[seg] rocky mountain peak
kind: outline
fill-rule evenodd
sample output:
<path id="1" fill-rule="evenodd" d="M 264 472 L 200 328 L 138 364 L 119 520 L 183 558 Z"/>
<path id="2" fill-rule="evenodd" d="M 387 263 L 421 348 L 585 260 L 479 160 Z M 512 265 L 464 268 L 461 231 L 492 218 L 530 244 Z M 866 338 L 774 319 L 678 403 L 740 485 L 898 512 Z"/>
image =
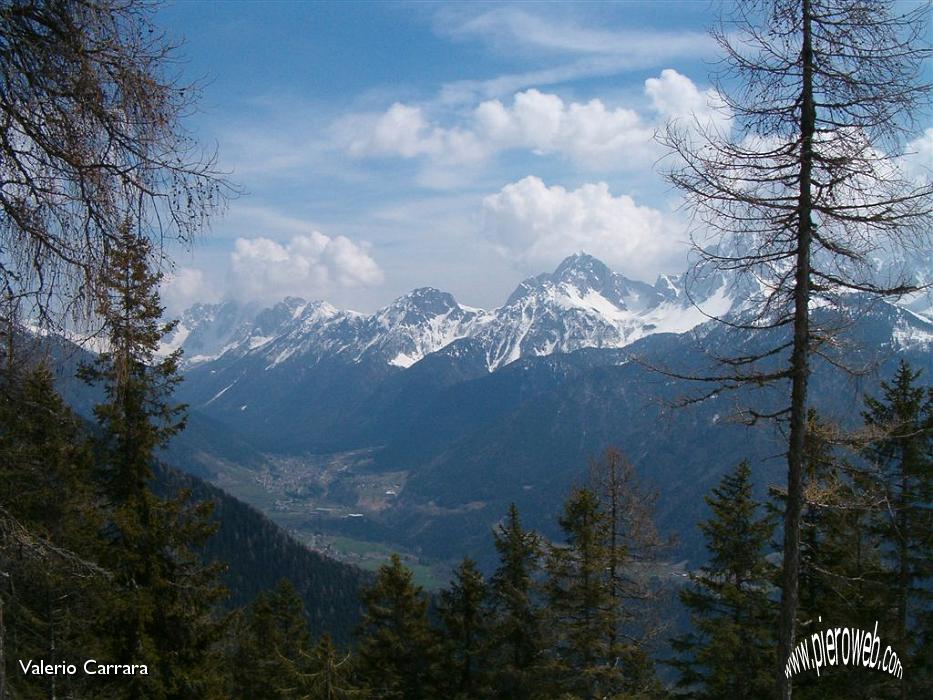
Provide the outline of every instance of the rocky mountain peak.
<path id="1" fill-rule="evenodd" d="M 612 272 L 603 262 L 592 256 L 581 252 L 565 258 L 557 267 L 553 273 L 544 273 L 526 279 L 520 283 L 507 300 L 505 306 L 510 306 L 530 296 L 535 296 L 559 286 L 573 288 L 584 294 L 590 291 L 600 292 L 612 284 L 614 277 L 622 277 Z"/>
<path id="2" fill-rule="evenodd" d="M 649 333 L 681 332 L 707 320 L 683 299 L 679 277 L 662 277 L 656 286 L 628 279 L 592 256 L 582 252 L 564 259 L 554 271 L 523 280 L 504 305 L 490 312 L 461 306 L 451 294 L 429 286 L 415 289 L 370 315 L 338 310 L 325 302 L 309 302 L 292 296 L 241 323 L 224 323 L 224 331 L 199 346 L 196 363 L 226 354 L 229 359 L 261 356 L 264 368 L 278 367 L 284 363 L 317 362 L 326 357 L 356 362 L 366 360 L 405 368 L 459 340 L 470 339 L 477 356 L 484 356 L 490 372 L 523 357 L 569 352 L 582 348 L 620 348 Z M 177 342 L 194 349 L 181 335 Z"/>
<path id="3" fill-rule="evenodd" d="M 459 305 L 451 294 L 429 287 L 418 288 L 395 300 L 388 306 L 376 312 L 374 318 L 386 327 L 418 325 L 434 318 L 447 315 L 460 309 Z"/>
<path id="4" fill-rule="evenodd" d="M 550 277 L 553 282 L 572 284 L 582 291 L 590 289 L 601 290 L 610 282 L 614 274 L 603 262 L 588 254 L 582 252 L 570 256 L 563 260 Z"/>

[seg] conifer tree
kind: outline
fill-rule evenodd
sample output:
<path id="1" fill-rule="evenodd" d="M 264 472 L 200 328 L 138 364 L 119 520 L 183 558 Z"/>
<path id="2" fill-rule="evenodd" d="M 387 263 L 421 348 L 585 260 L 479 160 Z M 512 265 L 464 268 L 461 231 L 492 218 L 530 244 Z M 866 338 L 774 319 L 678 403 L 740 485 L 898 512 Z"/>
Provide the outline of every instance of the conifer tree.
<path id="1" fill-rule="evenodd" d="M 726 475 L 706 500 L 712 511 L 712 517 L 700 525 L 710 554 L 710 562 L 691 577 L 692 585 L 681 593 L 681 601 L 690 612 L 693 631 L 672 640 L 672 648 L 680 657 L 670 663 L 680 674 L 678 686 L 690 691 L 693 697 L 707 699 L 756 700 L 767 696 L 773 685 L 772 679 L 776 612 L 769 598 L 769 583 L 774 573 L 764 556 L 774 528 L 774 516 L 759 513 L 762 505 L 753 499 L 749 464 L 742 461 L 732 473 Z"/>
<path id="2" fill-rule="evenodd" d="M 835 619 L 836 594 L 840 587 L 846 565 L 839 550 L 847 544 L 849 523 L 841 516 L 860 511 L 850 474 L 843 471 L 843 465 L 830 438 L 832 427 L 823 421 L 815 409 L 810 409 L 808 413 L 806 435 L 804 446 L 804 495 L 801 515 L 799 597 L 797 626 L 804 638 L 817 629 L 819 616 L 829 620 Z M 772 494 L 776 502 L 770 509 L 775 516 L 782 516 L 786 503 L 786 492 L 773 487 Z M 802 695 L 802 681 L 795 685 Z"/>
<path id="3" fill-rule="evenodd" d="M 495 687 L 500 696 L 522 700 L 535 697 L 538 680 L 536 670 L 542 659 L 543 633 L 540 609 L 536 601 L 535 580 L 541 555 L 540 539 L 536 533 L 523 528 L 516 505 L 511 503 L 505 520 L 494 530 L 494 543 L 501 563 L 490 580 L 490 593 L 494 619 L 491 635 L 495 673 Z"/>
<path id="4" fill-rule="evenodd" d="M 554 647 L 554 676 L 557 689 L 575 693 L 584 698 L 599 697 L 617 686 L 620 676 L 619 669 L 610 657 L 610 631 L 615 619 L 607 571 L 609 559 L 607 545 L 609 524 L 594 492 L 585 488 L 575 488 L 565 503 L 560 525 L 566 536 L 566 544 L 550 547 L 546 563 L 548 619 L 556 636 Z"/>
<path id="5" fill-rule="evenodd" d="M 185 427 L 185 406 L 171 403 L 171 397 L 181 378 L 178 372 L 180 350 L 158 360 L 157 353 L 161 339 L 173 330 L 177 323 L 163 323 L 158 288 L 162 275 L 149 270 L 150 245 L 146 239 L 133 232 L 131 222 L 126 221 L 119 237 L 108 246 L 108 267 L 100 282 L 98 312 L 105 324 L 107 347 L 93 363 L 81 366 L 79 375 L 86 383 L 103 385 L 106 401 L 95 407 L 94 413 L 103 430 L 101 475 L 109 501 L 117 507 L 130 503 L 140 507 L 152 476 L 156 450 L 162 447 Z"/>
<path id="6" fill-rule="evenodd" d="M 170 500 L 159 498 L 149 489 L 158 450 L 184 427 L 184 406 L 171 404 L 171 395 L 180 378 L 177 372 L 178 352 L 159 360 L 156 355 L 162 337 L 174 327 L 161 321 L 162 312 L 157 289 L 161 276 L 149 271 L 150 244 L 126 222 L 117 239 L 109 242 L 107 272 L 100 281 L 99 313 L 107 328 L 107 347 L 92 364 L 83 366 L 78 374 L 88 383 L 103 385 L 106 400 L 94 409 L 101 430 L 97 448 L 99 478 L 109 511 L 100 558 L 105 567 L 113 571 L 118 590 L 101 633 L 111 642 L 110 658 L 116 663 L 146 664 L 150 675 L 135 675 L 115 686 L 112 692 L 135 698 L 185 698 L 210 695 L 217 682 L 217 659 L 209 651 L 220 630 L 213 618 L 213 605 L 223 594 L 216 582 L 217 568 L 203 566 L 192 550 L 213 533 L 209 503 L 191 504 L 185 492 Z"/>
<path id="7" fill-rule="evenodd" d="M 656 615 L 663 590 L 651 580 L 651 570 L 670 543 L 661 537 L 654 523 L 653 511 L 657 496 L 644 490 L 638 482 L 633 464 L 616 448 L 609 446 L 600 460 L 590 463 L 590 481 L 606 519 L 606 570 L 610 602 L 607 611 L 609 630 L 608 647 L 612 665 L 622 668 L 626 692 L 634 694 L 650 694 L 658 692 L 660 685 L 655 674 L 648 647 L 661 631 L 662 624 Z"/>
<path id="8" fill-rule="evenodd" d="M 883 614 L 883 569 L 878 547 L 881 539 L 871 531 L 872 514 L 878 506 L 872 494 L 872 482 L 865 470 L 844 459 L 832 445 L 834 429 L 822 420 L 815 410 L 811 410 L 808 419 L 805 459 L 804 507 L 801 532 L 801 564 L 799 625 L 802 634 L 807 635 L 816 629 L 818 620 L 868 624 Z"/>
<path id="9" fill-rule="evenodd" d="M 827 602 L 828 582 L 823 573 L 827 570 L 821 566 L 825 551 L 823 545 L 826 538 L 826 531 L 831 525 L 832 513 L 828 507 L 842 488 L 836 467 L 836 457 L 826 436 L 827 429 L 814 409 L 808 411 L 806 435 L 804 445 L 804 496 L 801 517 L 798 619 L 797 626 L 804 638 L 815 629 L 818 616 L 824 613 L 831 618 L 823 607 Z M 786 503 L 786 494 L 779 494 L 779 500 L 783 507 Z"/>
<path id="10" fill-rule="evenodd" d="M 397 554 L 393 554 L 389 563 L 380 567 L 375 583 L 362 594 L 365 610 L 358 634 L 359 671 L 364 684 L 376 698 L 415 700 L 428 700 L 436 697 L 439 652 L 437 640 L 428 620 L 428 601 L 421 588 L 413 583 L 411 571 L 406 568 Z"/>
<path id="11" fill-rule="evenodd" d="M 91 454 L 77 419 L 56 393 L 51 372 L 42 364 L 22 372 L 6 373 L 0 406 L 0 607 L 5 611 L 5 624 L 0 625 L 0 646 L 8 650 L 5 661 L 9 692 L 13 696 L 32 697 L 31 692 L 44 697 L 82 692 L 84 678 L 48 676 L 36 679 L 22 676 L 17 659 L 40 658 L 55 664 L 82 654 L 96 654 L 101 644 L 89 633 L 85 621 L 105 614 L 100 595 L 108 586 L 107 575 L 89 558 L 100 518 L 90 491 Z"/>
<path id="12" fill-rule="evenodd" d="M 797 627 L 803 638 L 823 629 L 841 625 L 870 629 L 875 621 L 884 618 L 888 594 L 883 585 L 883 569 L 879 551 L 880 538 L 870 530 L 877 500 L 872 494 L 872 479 L 864 469 L 843 458 L 838 445 L 840 431 L 822 419 L 816 411 L 811 408 L 808 418 L 805 446 L 803 507 L 801 517 L 799 599 Z M 803 673 L 794 678 L 795 695 L 804 700 L 831 700 L 847 698 L 874 698 L 892 686 L 892 679 L 882 674 L 866 675 L 862 669 L 838 666 L 825 669 L 819 677 L 814 673 Z M 774 488 L 775 503 L 771 512 L 780 516 L 786 502 L 786 494 Z"/>
<path id="13" fill-rule="evenodd" d="M 450 588 L 441 592 L 438 614 L 443 624 L 443 633 L 445 648 L 445 675 L 448 679 L 449 695 L 454 698 L 489 697 L 489 679 L 487 653 L 489 630 L 489 621 L 487 615 L 487 585 L 473 559 L 465 558 L 455 572 Z"/>
<path id="14" fill-rule="evenodd" d="M 90 511 L 90 483 L 92 459 L 87 439 L 81 431 L 78 420 L 56 392 L 51 371 L 41 363 L 25 373 L 21 378 L 5 383 L 3 400 L 0 404 L 0 502 L 22 523 L 38 535 L 70 548 L 86 547 L 88 538 L 93 536 L 94 515 Z"/>
<path id="15" fill-rule="evenodd" d="M 240 614 L 240 619 L 232 627 L 234 647 L 231 657 L 230 677 L 235 694 L 239 696 L 274 699 L 297 697 L 297 674 L 303 658 L 310 653 L 310 637 L 303 604 L 289 581 L 283 579 L 274 591 L 264 592 Z"/>
<path id="16" fill-rule="evenodd" d="M 933 508 L 933 387 L 919 385 L 920 373 L 902 360 L 892 382 L 881 384 L 882 398 L 866 398 L 867 409 L 863 415 L 867 427 L 877 432 L 866 453 L 873 466 L 875 490 L 880 506 L 875 513 L 873 528 L 880 538 L 887 572 L 883 581 L 893 598 L 887 617 L 894 623 L 892 648 L 901 656 L 905 669 L 912 669 L 913 673 L 906 672 L 899 688 L 902 699 L 912 697 L 928 688 L 932 676 L 929 661 L 933 656 Z"/>
<path id="17" fill-rule="evenodd" d="M 371 697 L 369 692 L 356 686 L 352 677 L 352 658 L 349 653 L 341 654 L 335 647 L 329 634 L 325 633 L 310 653 L 303 653 L 302 658 L 298 663 L 288 662 L 287 678 L 293 682 L 294 689 L 289 689 L 290 696 L 303 700 L 348 700 Z"/>

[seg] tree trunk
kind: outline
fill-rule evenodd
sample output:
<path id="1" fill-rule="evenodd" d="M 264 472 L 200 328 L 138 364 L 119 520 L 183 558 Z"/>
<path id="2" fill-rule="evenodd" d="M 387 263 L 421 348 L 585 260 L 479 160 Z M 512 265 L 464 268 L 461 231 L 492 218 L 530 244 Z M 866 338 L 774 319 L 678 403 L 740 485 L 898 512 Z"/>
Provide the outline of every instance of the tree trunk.
<path id="1" fill-rule="evenodd" d="M 5 675 L 6 672 L 4 648 L 5 629 L 4 624 L 3 613 L 4 603 L 2 597 L 0 597 L 0 700 L 4 700 L 7 696 L 6 690 Z"/>
<path id="2" fill-rule="evenodd" d="M 908 544 L 908 527 L 907 508 L 910 501 L 908 494 L 909 486 L 907 473 L 908 447 L 905 443 L 901 451 L 901 478 L 899 499 L 897 514 L 899 542 L 899 557 L 897 615 L 897 634 L 902 648 L 901 653 L 906 655 L 908 646 L 907 627 L 907 614 L 910 579 L 908 564 L 909 551 Z M 900 694 L 901 700 L 908 700 L 908 685 L 901 681 L 900 686 Z"/>
<path id="3" fill-rule="evenodd" d="M 618 480 L 619 461 L 622 457 L 607 453 L 608 485 L 610 504 L 610 532 L 609 589 L 611 622 L 608 641 L 609 661 L 610 665 L 614 665 L 617 660 L 615 656 L 617 645 L 617 638 L 619 622 L 618 577 L 619 575 L 618 544 L 619 502 L 620 498 Z"/>
<path id="4" fill-rule="evenodd" d="M 802 77 L 800 131 L 800 171 L 797 225 L 796 271 L 794 293 L 794 335 L 790 369 L 792 383 L 789 442 L 788 451 L 788 489 L 784 525 L 784 552 L 782 578 L 782 594 L 778 633 L 777 696 L 780 700 L 790 700 L 792 692 L 792 680 L 785 675 L 784 667 L 794 645 L 797 608 L 800 559 L 800 526 L 803 496 L 803 475 L 807 413 L 807 383 L 809 371 L 809 350 L 810 252 L 812 233 L 812 207 L 811 180 L 813 164 L 812 146 L 816 116 L 813 92 L 813 60 L 810 0 L 802 0 L 802 42 L 801 57 Z"/>

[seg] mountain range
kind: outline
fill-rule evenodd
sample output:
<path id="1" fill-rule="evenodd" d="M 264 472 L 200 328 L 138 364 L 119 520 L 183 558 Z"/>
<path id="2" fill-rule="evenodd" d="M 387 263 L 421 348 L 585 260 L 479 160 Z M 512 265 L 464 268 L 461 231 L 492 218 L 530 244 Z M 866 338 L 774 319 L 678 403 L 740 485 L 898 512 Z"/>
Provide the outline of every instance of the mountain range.
<path id="1" fill-rule="evenodd" d="M 703 298 L 688 300 L 682 287 L 682 276 L 660 276 L 654 285 L 628 279 L 591 256 L 582 253 L 566 258 L 555 271 L 524 280 L 500 308 L 489 311 L 460 305 L 451 294 L 427 287 L 416 289 L 370 315 L 336 309 L 328 303 L 291 297 L 263 310 L 231 301 L 213 305 L 197 304 L 183 314 L 173 335 L 166 340 L 164 351 L 183 348 L 188 368 L 222 357 L 262 356 L 272 368 L 294 357 L 311 364 L 328 356 L 339 356 L 352 363 L 372 358 L 403 369 L 458 340 L 472 339 L 481 350 L 489 372 L 523 357 L 547 355 L 587 347 L 623 347 L 646 335 L 659 332 L 685 332 L 712 316 L 728 312 L 733 302 L 721 276 L 715 289 L 708 282 Z"/>
<path id="2" fill-rule="evenodd" d="M 188 438 L 186 464 L 211 481 L 259 507 L 309 542 L 323 532 L 355 542 L 387 543 L 426 557 L 447 560 L 466 554 L 489 558 L 489 530 L 514 501 L 533 526 L 549 532 L 569 485 L 583 478 L 589 461 L 610 445 L 618 446 L 635 464 L 647 488 L 657 490 L 661 528 L 680 537 L 680 557 L 703 558 L 695 525 L 705 514 L 704 494 L 741 458 L 752 459 L 760 492 L 783 477 L 780 442 L 774 430 L 748 427 L 731 420 L 744 406 L 777 406 L 782 392 L 744 388 L 678 408 L 681 398 L 710 389 L 671 376 L 709 371 L 714 357 L 747 354 L 776 340 L 761 333 L 733 330 L 709 318 L 742 312 L 748 300 L 740 285 L 716 274 L 685 290 L 683 276 L 662 276 L 653 284 L 627 279 L 591 256 L 581 254 L 565 259 L 554 271 L 524 280 L 499 308 L 484 311 L 459 304 L 450 294 L 431 288 L 417 289 L 370 315 L 336 309 L 325 302 L 289 298 L 264 310 L 230 301 L 188 309 L 163 350 L 183 349 L 187 376 L 179 395 L 210 428 Z M 875 369 L 856 384 L 818 361 L 812 376 L 814 404 L 830 417 L 851 417 L 862 392 L 872 393 L 901 356 L 921 368 L 929 368 L 933 326 L 928 316 L 888 302 L 865 304 L 854 296 L 849 305 L 860 308 L 842 336 L 852 344 L 845 359 Z"/>

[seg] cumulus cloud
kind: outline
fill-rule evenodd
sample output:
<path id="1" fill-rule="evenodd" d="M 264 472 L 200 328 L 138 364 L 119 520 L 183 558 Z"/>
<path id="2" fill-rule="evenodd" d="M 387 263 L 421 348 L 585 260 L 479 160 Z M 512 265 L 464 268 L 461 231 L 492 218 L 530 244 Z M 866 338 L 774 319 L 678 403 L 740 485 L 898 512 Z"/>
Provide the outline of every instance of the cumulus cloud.
<path id="1" fill-rule="evenodd" d="M 474 110 L 472 121 L 480 139 L 495 150 L 526 149 L 540 155 L 559 154 L 590 167 L 622 169 L 641 166 L 654 155 L 653 127 L 647 123 L 633 110 L 625 108 L 610 109 L 598 98 L 585 103 L 565 103 L 560 97 L 533 89 L 516 94 L 508 107 L 498 100 L 485 101 Z"/>
<path id="2" fill-rule="evenodd" d="M 355 242 L 343 236 L 331 237 L 317 231 L 297 236 L 284 244 L 262 237 L 237 239 L 231 257 L 231 293 L 242 298 L 270 300 L 292 295 L 308 298 L 324 297 L 338 289 L 376 285 L 383 281 L 383 272 L 371 256 L 367 245 Z"/>
<path id="3" fill-rule="evenodd" d="M 457 163 L 483 160 L 487 154 L 483 144 L 478 141 L 474 133 L 457 128 L 444 128 L 428 124 L 421 108 L 395 103 L 382 115 L 354 115 L 338 125 L 337 132 L 349 153 L 354 156 L 400 156 L 406 158 L 426 156 Z"/>
<path id="4" fill-rule="evenodd" d="M 530 176 L 504 187 L 497 193 L 487 196 L 483 201 L 482 224 L 485 235 L 500 251 L 528 271 L 538 271 L 554 266 L 566 256 L 583 250 L 598 257 L 614 268 L 634 278 L 649 279 L 659 273 L 679 268 L 685 247 L 680 228 L 673 220 L 658 210 L 639 205 L 628 195 L 613 196 L 606 183 L 586 184 L 573 191 L 559 186 L 548 186 L 537 177 Z"/>
<path id="5" fill-rule="evenodd" d="M 671 69 L 664 69 L 658 78 L 650 78 L 645 81 L 645 92 L 662 121 L 677 120 L 687 127 L 697 125 L 703 128 L 712 126 L 726 133 L 731 123 L 731 114 L 724 104 L 721 96 L 713 89 L 701 90 L 688 78 Z"/>
<path id="6" fill-rule="evenodd" d="M 353 115 L 338 124 L 337 133 L 346 150 L 355 157 L 390 156 L 409 158 L 426 158 L 450 164 L 464 164 L 480 162 L 499 152 L 522 148 L 540 155 L 560 155 L 586 167 L 602 170 L 639 169 L 651 164 L 660 153 L 653 137 L 657 127 L 667 120 L 698 117 L 700 123 L 728 127 L 729 119 L 713 90 L 702 91 L 688 78 L 668 68 L 660 76 L 646 81 L 645 90 L 653 112 L 646 115 L 628 107 L 610 107 L 598 98 L 583 102 L 567 102 L 557 95 L 531 89 L 515 93 L 510 104 L 496 99 L 483 101 L 465 115 L 459 125 L 447 126 L 429 120 L 422 107 L 395 103 L 383 114 Z"/>
<path id="7" fill-rule="evenodd" d="M 221 296 L 220 291 L 206 279 L 203 271 L 195 268 L 181 267 L 164 277 L 160 289 L 160 298 L 170 314 L 176 314 L 195 303 L 212 303 L 218 301 Z"/>

